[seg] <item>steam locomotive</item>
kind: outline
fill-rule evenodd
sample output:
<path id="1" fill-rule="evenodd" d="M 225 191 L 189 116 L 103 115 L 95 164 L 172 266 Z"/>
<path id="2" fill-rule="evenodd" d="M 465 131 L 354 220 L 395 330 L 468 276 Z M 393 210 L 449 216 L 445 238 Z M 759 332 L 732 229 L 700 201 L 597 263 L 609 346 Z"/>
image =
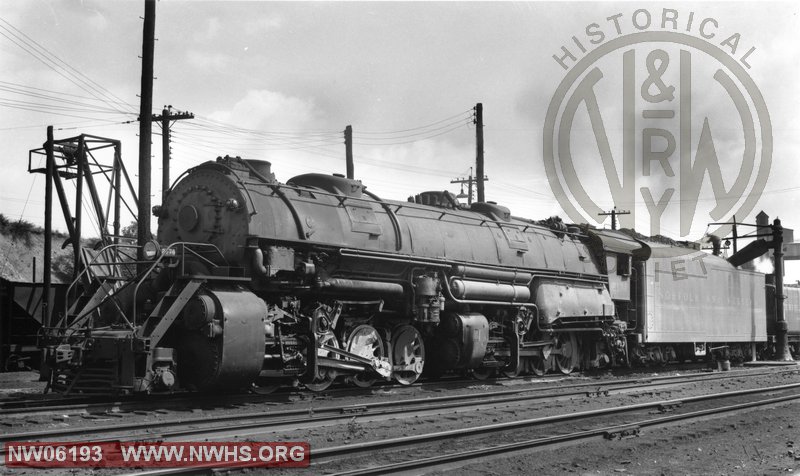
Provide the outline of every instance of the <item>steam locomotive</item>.
<path id="1" fill-rule="evenodd" d="M 510 376 L 551 371 L 569 373 L 575 369 L 695 358 L 721 346 L 744 360 L 769 344 L 764 275 L 734 267 L 721 257 L 686 247 L 646 242 L 620 232 L 567 225 L 555 218 L 537 222 L 512 216 L 508 209 L 491 202 L 463 205 L 448 191 L 423 192 L 403 202 L 380 199 L 360 182 L 337 175 L 304 174 L 279 184 L 268 162 L 225 157 L 191 168 L 178 179 L 163 204 L 152 209 L 158 220 L 158 238 L 144 246 L 145 261 L 135 261 L 136 246 L 119 242 L 88 254 L 82 277 L 84 293 L 42 337 L 49 386 L 56 391 L 91 393 L 168 392 L 180 389 L 232 389 L 256 385 L 262 389 L 298 382 L 315 392 L 327 389 L 338 377 L 362 387 L 381 379 L 410 385 L 424 374 L 465 373 L 482 379 L 498 373 Z M 800 335 L 800 317 L 789 324 L 794 335 Z"/>

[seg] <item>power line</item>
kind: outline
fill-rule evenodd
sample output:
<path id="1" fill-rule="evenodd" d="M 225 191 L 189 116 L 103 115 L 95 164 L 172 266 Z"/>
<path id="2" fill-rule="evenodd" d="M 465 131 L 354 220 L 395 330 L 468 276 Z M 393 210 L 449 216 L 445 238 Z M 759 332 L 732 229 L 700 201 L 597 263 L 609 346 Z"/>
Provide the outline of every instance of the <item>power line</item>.
<path id="1" fill-rule="evenodd" d="M 29 111 L 56 115 L 66 117 L 76 118 L 90 120 L 99 120 L 95 117 L 89 117 L 81 115 L 75 114 L 70 114 L 63 112 L 59 112 L 42 108 L 39 108 L 21 105 L 17 105 L 4 103 L 0 99 L 0 106 L 16 109 Z"/>
<path id="2" fill-rule="evenodd" d="M 119 110 L 119 112 L 134 112 L 136 108 L 118 97 L 76 69 L 48 50 L 4 19 L 0 18 L 0 22 L 8 26 L 0 25 L 0 29 L 7 33 L 0 31 L 0 34 L 57 73 L 96 98 L 110 105 L 119 104 L 126 106 L 128 110 Z"/>
<path id="3" fill-rule="evenodd" d="M 0 90 L 19 95 L 56 102 L 86 106 L 86 101 L 93 102 L 99 102 L 105 106 L 104 110 L 112 110 L 119 113 L 119 109 L 109 107 L 107 102 L 90 97 L 39 88 L 2 81 L 0 81 Z"/>
<path id="4" fill-rule="evenodd" d="M 361 145 L 381 146 L 398 145 L 402 145 L 427 140 L 444 135 L 471 124 L 471 119 L 461 119 L 461 120 L 449 123 L 443 126 L 433 129 L 388 140 L 385 138 L 362 138 L 354 143 Z"/>
<path id="5" fill-rule="evenodd" d="M 469 109 L 429 124 L 412 128 L 400 130 L 390 131 L 366 131 L 358 130 L 356 134 L 370 134 L 391 135 L 398 134 L 415 131 L 422 129 L 426 129 L 444 122 L 449 121 L 455 118 L 469 114 L 471 115 L 473 109 Z"/>
<path id="6" fill-rule="evenodd" d="M 41 112 L 59 114 L 64 111 L 69 112 L 94 113 L 101 114 L 112 114 L 119 115 L 118 111 L 106 108 L 97 108 L 87 107 L 83 105 L 72 105 L 72 106 L 52 104 L 41 103 L 9 99 L 0 97 L 0 104 L 9 107 L 17 107 L 15 108 L 34 110 Z"/>

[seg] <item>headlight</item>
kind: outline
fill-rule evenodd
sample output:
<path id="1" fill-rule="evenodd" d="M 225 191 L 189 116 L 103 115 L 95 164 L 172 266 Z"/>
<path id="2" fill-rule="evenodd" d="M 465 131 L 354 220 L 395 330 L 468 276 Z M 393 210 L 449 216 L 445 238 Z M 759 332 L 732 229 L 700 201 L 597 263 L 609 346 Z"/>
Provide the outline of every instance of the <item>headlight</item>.
<path id="1" fill-rule="evenodd" d="M 143 249 L 143 255 L 145 259 L 150 260 L 155 260 L 160 256 L 161 252 L 161 248 L 157 241 L 151 240 L 144 244 Z"/>

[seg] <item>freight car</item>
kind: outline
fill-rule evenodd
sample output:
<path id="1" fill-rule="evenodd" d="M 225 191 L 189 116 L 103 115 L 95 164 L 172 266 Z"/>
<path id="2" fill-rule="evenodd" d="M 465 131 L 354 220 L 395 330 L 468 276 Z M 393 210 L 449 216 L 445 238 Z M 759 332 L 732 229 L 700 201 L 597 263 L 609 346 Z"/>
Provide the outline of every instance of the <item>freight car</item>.
<path id="1" fill-rule="evenodd" d="M 38 369 L 40 364 L 40 352 L 37 343 L 37 337 L 42 326 L 43 302 L 44 288 L 42 283 L 37 283 L 0 278 L 0 371 L 9 371 Z M 49 300 L 50 309 L 66 301 L 64 294 L 67 285 L 55 282 L 51 288 Z"/>
<path id="2" fill-rule="evenodd" d="M 411 385 L 424 373 L 461 372 L 483 379 L 493 374 L 540 373 L 627 363 L 630 356 L 655 355 L 654 345 L 690 342 L 693 349 L 741 339 L 720 331 L 726 324 L 707 324 L 723 314 L 748 311 L 730 319 L 736 334 L 750 321 L 754 326 L 742 340 L 761 340 L 763 325 L 753 322 L 763 299 L 706 314 L 701 302 L 676 325 L 704 322 L 672 335 L 668 317 L 656 309 L 669 301 L 669 293 L 687 292 L 681 285 L 659 285 L 659 247 L 613 232 L 567 226 L 558 219 L 535 221 L 513 217 L 507 208 L 488 202 L 463 206 L 449 192 L 423 192 L 403 202 L 380 199 L 360 182 L 336 175 L 304 174 L 279 184 L 268 162 L 225 157 L 188 170 L 172 187 L 164 203 L 153 210 L 159 222 L 157 239 L 143 247 L 149 261 L 134 263 L 121 257 L 124 245 L 110 245 L 96 254 L 83 273 L 90 282 L 83 297 L 63 312 L 59 324 L 46 330 L 43 340 L 51 388 L 64 392 L 168 392 L 177 389 L 235 389 L 255 384 L 265 387 L 296 381 L 317 392 L 326 389 L 338 376 L 362 387 L 384 378 Z M 720 300 L 763 287 L 763 276 L 740 272 L 716 256 L 705 264 L 717 277 L 727 273 L 735 282 L 709 278 L 709 291 L 731 284 Z"/>

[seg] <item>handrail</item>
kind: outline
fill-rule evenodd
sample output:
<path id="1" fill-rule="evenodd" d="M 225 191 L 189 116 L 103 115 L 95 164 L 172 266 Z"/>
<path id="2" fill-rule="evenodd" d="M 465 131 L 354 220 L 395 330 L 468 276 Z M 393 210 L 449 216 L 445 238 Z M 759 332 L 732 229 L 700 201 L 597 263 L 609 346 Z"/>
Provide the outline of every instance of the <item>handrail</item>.
<path id="1" fill-rule="evenodd" d="M 402 208 L 407 208 L 422 211 L 441 213 L 440 219 L 447 215 L 478 222 L 478 226 L 486 222 L 507 227 L 517 227 L 522 232 L 526 232 L 530 228 L 538 229 L 552 233 L 559 233 L 578 238 L 587 236 L 582 233 L 554 230 L 546 225 L 534 223 L 533 220 L 512 216 L 512 219 L 521 221 L 523 223 L 501 222 L 489 219 L 477 212 L 467 209 L 444 209 L 432 206 L 417 204 L 413 202 L 389 201 L 381 200 L 376 202 L 383 207 L 397 206 L 396 214 Z M 315 188 L 278 183 L 267 183 L 242 180 L 242 184 L 266 186 L 274 190 L 279 189 L 285 189 L 300 192 L 312 192 L 317 195 L 322 195 L 341 199 L 342 195 Z M 367 198 L 346 196 L 345 200 L 375 203 L 374 194 L 363 190 Z M 462 223 L 460 220 L 454 223 Z"/>
<path id="2" fill-rule="evenodd" d="M 77 276 L 68 287 L 65 295 L 69 296 L 72 291 L 74 286 L 83 278 L 84 274 L 88 274 L 89 269 L 93 266 L 100 265 L 95 261 L 108 250 L 112 248 L 130 248 L 137 249 L 140 247 L 136 245 L 118 244 L 111 244 L 103 247 L 99 251 Z M 69 303 L 65 298 L 64 311 L 64 317 L 59 321 L 55 327 L 59 327 L 61 323 L 68 319 Z M 124 263 L 128 265 L 128 262 Z"/>
<path id="3" fill-rule="evenodd" d="M 71 323 L 67 321 L 69 314 L 69 302 L 65 302 L 64 315 L 54 327 L 67 329 L 78 324 L 88 317 L 109 299 L 113 300 L 115 306 L 129 328 L 135 331 L 137 316 L 137 298 L 140 285 L 148 278 L 156 267 L 166 258 L 177 255 L 177 253 L 169 253 L 170 250 L 180 247 L 182 261 L 186 254 L 194 256 L 213 267 L 221 266 L 192 248 L 209 248 L 221 258 L 223 265 L 228 265 L 221 251 L 216 245 L 208 243 L 175 242 L 162 249 L 157 259 L 152 261 L 113 261 L 118 258 L 119 252 L 112 254 L 112 261 L 98 261 L 101 257 L 108 258 L 106 254 L 109 250 L 130 249 L 138 250 L 140 246 L 131 244 L 110 244 L 101 248 L 70 285 L 67 290 L 67 295 L 72 292 L 76 284 L 86 276 L 90 276 L 89 271 L 92 267 L 113 265 L 113 277 L 122 276 L 118 268 L 123 265 L 150 264 L 145 272 L 128 280 L 120 286 L 115 286 L 91 309 L 79 309 L 80 318 Z M 132 320 L 127 317 L 115 296 L 134 283 Z M 98 282 L 105 283 L 103 279 L 93 279 Z"/>
<path id="4" fill-rule="evenodd" d="M 204 257 L 194 250 L 190 248 L 182 247 L 182 253 L 187 251 L 196 257 L 204 261 L 210 265 L 210 266 L 215 268 L 220 267 L 212 261 Z M 191 245 L 198 246 L 213 247 L 224 261 L 224 256 L 217 246 L 209 243 L 194 243 Z"/>
<path id="5" fill-rule="evenodd" d="M 292 200 L 282 191 L 280 186 L 273 184 L 266 184 L 272 191 L 274 195 L 277 195 L 285 204 L 291 214 L 297 230 L 299 239 L 302 240 L 307 240 L 310 236 L 304 229 L 300 215 Z"/>
<path id="6" fill-rule="evenodd" d="M 607 283 L 607 276 L 600 274 L 594 274 L 569 271 L 561 271 L 542 268 L 529 268 L 513 266 L 507 266 L 500 264 L 477 263 L 461 260 L 418 256 L 406 254 L 348 248 L 340 248 L 338 251 L 341 256 L 350 257 L 355 257 L 388 261 L 403 262 L 441 268 L 457 266 L 466 266 L 488 270 L 509 271 L 531 274 L 535 277 L 550 278 L 557 278 L 596 283 Z"/>
<path id="7" fill-rule="evenodd" d="M 129 286 L 131 282 L 131 280 L 118 288 L 114 294 L 109 294 L 98 303 L 94 307 L 88 311 L 84 309 L 82 314 L 68 328 L 72 328 L 78 325 L 81 321 L 85 320 L 109 298 L 110 298 L 117 309 L 120 313 L 120 315 L 125 321 L 128 326 L 132 331 L 135 327 L 127 317 L 121 308 L 119 303 L 116 299 L 115 295 Z M 74 334 L 79 330 L 75 327 L 70 335 Z"/>
<path id="8" fill-rule="evenodd" d="M 400 251 L 402 248 L 402 233 L 399 222 L 395 213 L 391 210 L 391 206 L 375 194 L 365 190 L 362 192 L 379 204 L 384 209 L 392 224 L 396 239 L 396 243 L 395 247 L 396 251 Z"/>
<path id="9" fill-rule="evenodd" d="M 143 273 L 141 278 L 136 283 L 133 295 L 133 321 L 135 329 L 137 315 L 137 309 L 138 293 L 140 286 L 158 265 L 162 262 L 164 258 L 174 256 L 168 251 L 181 246 L 181 261 L 183 261 L 184 256 L 187 251 L 196 256 L 209 262 L 214 266 L 218 266 L 212 262 L 201 256 L 190 247 L 206 247 L 213 248 L 220 256 L 227 263 L 222 253 L 217 246 L 209 243 L 175 242 L 162 249 L 157 259 L 153 260 L 152 265 Z"/>

